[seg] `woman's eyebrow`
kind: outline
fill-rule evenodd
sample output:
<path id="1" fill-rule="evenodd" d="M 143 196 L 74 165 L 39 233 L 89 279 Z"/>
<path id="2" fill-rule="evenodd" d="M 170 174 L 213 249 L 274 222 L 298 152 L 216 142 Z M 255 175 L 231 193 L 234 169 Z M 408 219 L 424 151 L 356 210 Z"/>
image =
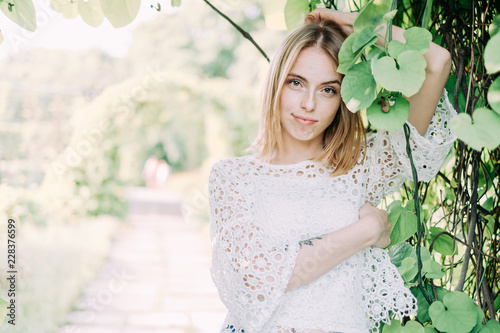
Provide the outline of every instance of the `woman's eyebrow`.
<path id="1" fill-rule="evenodd" d="M 293 73 L 289 73 L 288 77 L 294 77 L 302 80 L 306 82 L 308 81 L 308 80 L 300 75 Z M 321 85 L 334 84 L 336 83 L 337 84 L 341 85 L 341 82 L 338 80 L 332 80 L 330 81 L 322 82 Z"/>

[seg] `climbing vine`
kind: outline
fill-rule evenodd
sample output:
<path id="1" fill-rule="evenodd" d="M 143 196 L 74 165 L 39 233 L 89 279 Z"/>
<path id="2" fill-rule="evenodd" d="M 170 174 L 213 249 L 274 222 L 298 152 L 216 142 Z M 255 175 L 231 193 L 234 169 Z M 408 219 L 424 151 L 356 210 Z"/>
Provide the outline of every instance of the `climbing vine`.
<path id="1" fill-rule="evenodd" d="M 287 0 L 282 10 L 288 28 L 292 29 L 302 23 L 306 14 L 320 5 L 346 11 L 360 11 L 352 33 L 346 40 L 339 55 L 340 61 L 338 71 L 345 74 L 342 87 L 342 98 L 352 112 L 365 112 L 371 129 L 382 128 L 386 130 L 401 128 L 408 117 L 409 105 L 403 95 L 410 96 L 417 92 L 425 79 L 425 60 L 423 56 L 432 41 L 448 49 L 452 58 L 452 72 L 446 86 L 450 100 L 459 114 L 448 123 L 452 132 L 459 138 L 438 175 L 429 183 L 419 182 L 415 171 L 413 181 L 406 184 L 387 207 L 392 226 L 389 255 L 417 300 L 419 309 L 416 318 L 393 318 L 392 325 L 383 327 L 383 332 L 423 332 L 484 333 L 500 331 L 499 315 L 500 305 L 500 185 L 500 76 L 500 19 L 498 2 L 491 0 L 425 0 L 334 1 L 330 0 Z M 57 1 L 51 0 L 51 7 L 68 18 L 79 16 L 90 25 L 97 26 L 106 18 L 114 27 L 126 25 L 136 17 L 141 0 L 119 0 Z M 32 0 L 0 0 L 0 9 L 7 17 L 31 32 L 36 29 L 36 15 Z M 406 28 L 405 43 L 391 40 L 389 32 L 383 49 L 376 44 L 378 28 L 382 24 L 390 26 L 394 24 Z M 250 35 L 209 2 L 204 1 L 226 19 L 257 47 Z M 181 1 L 170 1 L 171 6 L 181 6 Z M 155 10 L 161 10 L 160 1 Z"/>

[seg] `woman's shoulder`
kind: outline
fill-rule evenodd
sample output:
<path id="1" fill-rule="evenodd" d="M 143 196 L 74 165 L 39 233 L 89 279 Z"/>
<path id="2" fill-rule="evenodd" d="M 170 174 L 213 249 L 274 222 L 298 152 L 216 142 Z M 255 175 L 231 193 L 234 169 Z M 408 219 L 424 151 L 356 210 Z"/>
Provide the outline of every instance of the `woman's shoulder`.
<path id="1" fill-rule="evenodd" d="M 222 173 L 228 176 L 243 176 L 247 175 L 254 165 L 255 158 L 251 155 L 244 155 L 246 156 L 232 157 L 225 158 L 219 160 L 212 165 L 212 172 L 217 172 Z"/>

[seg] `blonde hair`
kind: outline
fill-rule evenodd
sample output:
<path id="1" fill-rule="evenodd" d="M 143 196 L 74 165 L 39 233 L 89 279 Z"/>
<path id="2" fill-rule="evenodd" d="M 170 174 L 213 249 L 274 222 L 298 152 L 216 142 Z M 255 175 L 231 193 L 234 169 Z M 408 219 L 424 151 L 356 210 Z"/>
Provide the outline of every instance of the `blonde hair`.
<path id="1" fill-rule="evenodd" d="M 263 87 L 261 105 L 262 113 L 258 136 L 250 148 L 255 150 L 259 159 L 269 161 L 278 155 L 283 154 L 283 145 L 279 102 L 284 83 L 301 50 L 312 46 L 320 48 L 326 52 L 338 67 L 338 54 L 345 37 L 338 26 L 331 22 L 321 21 L 317 23 L 310 23 L 293 30 L 281 43 L 270 65 Z M 323 140 L 323 149 L 319 156 L 312 158 L 336 169 L 330 175 L 335 176 L 345 174 L 357 164 L 361 154 L 365 157 L 366 139 L 365 129 L 360 114 L 350 112 L 342 101 L 334 120 L 325 130 Z"/>

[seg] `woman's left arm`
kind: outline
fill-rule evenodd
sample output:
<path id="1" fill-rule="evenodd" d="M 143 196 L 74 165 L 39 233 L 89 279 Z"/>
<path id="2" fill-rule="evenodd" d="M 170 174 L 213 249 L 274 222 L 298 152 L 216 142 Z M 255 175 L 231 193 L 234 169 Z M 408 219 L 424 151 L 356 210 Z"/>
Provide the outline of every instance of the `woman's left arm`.
<path id="1" fill-rule="evenodd" d="M 451 64 L 451 58 L 449 52 L 440 46 L 431 42 L 429 50 L 424 55 L 427 63 L 426 70 L 426 78 L 419 92 L 410 97 L 406 97 L 410 103 L 410 112 L 408 120 L 417 130 L 423 136 L 426 132 L 433 116 L 441 96 L 448 77 L 450 72 Z M 358 13 L 346 13 L 324 8 L 320 8 L 312 12 L 306 19 L 306 23 L 322 20 L 328 20 L 336 22 L 347 36 L 353 32 L 353 25 Z M 403 34 L 405 30 L 396 26 L 392 26 L 392 39 L 405 42 Z M 387 25 L 384 24 L 377 43 L 383 47 L 385 42 L 384 38 Z"/>

